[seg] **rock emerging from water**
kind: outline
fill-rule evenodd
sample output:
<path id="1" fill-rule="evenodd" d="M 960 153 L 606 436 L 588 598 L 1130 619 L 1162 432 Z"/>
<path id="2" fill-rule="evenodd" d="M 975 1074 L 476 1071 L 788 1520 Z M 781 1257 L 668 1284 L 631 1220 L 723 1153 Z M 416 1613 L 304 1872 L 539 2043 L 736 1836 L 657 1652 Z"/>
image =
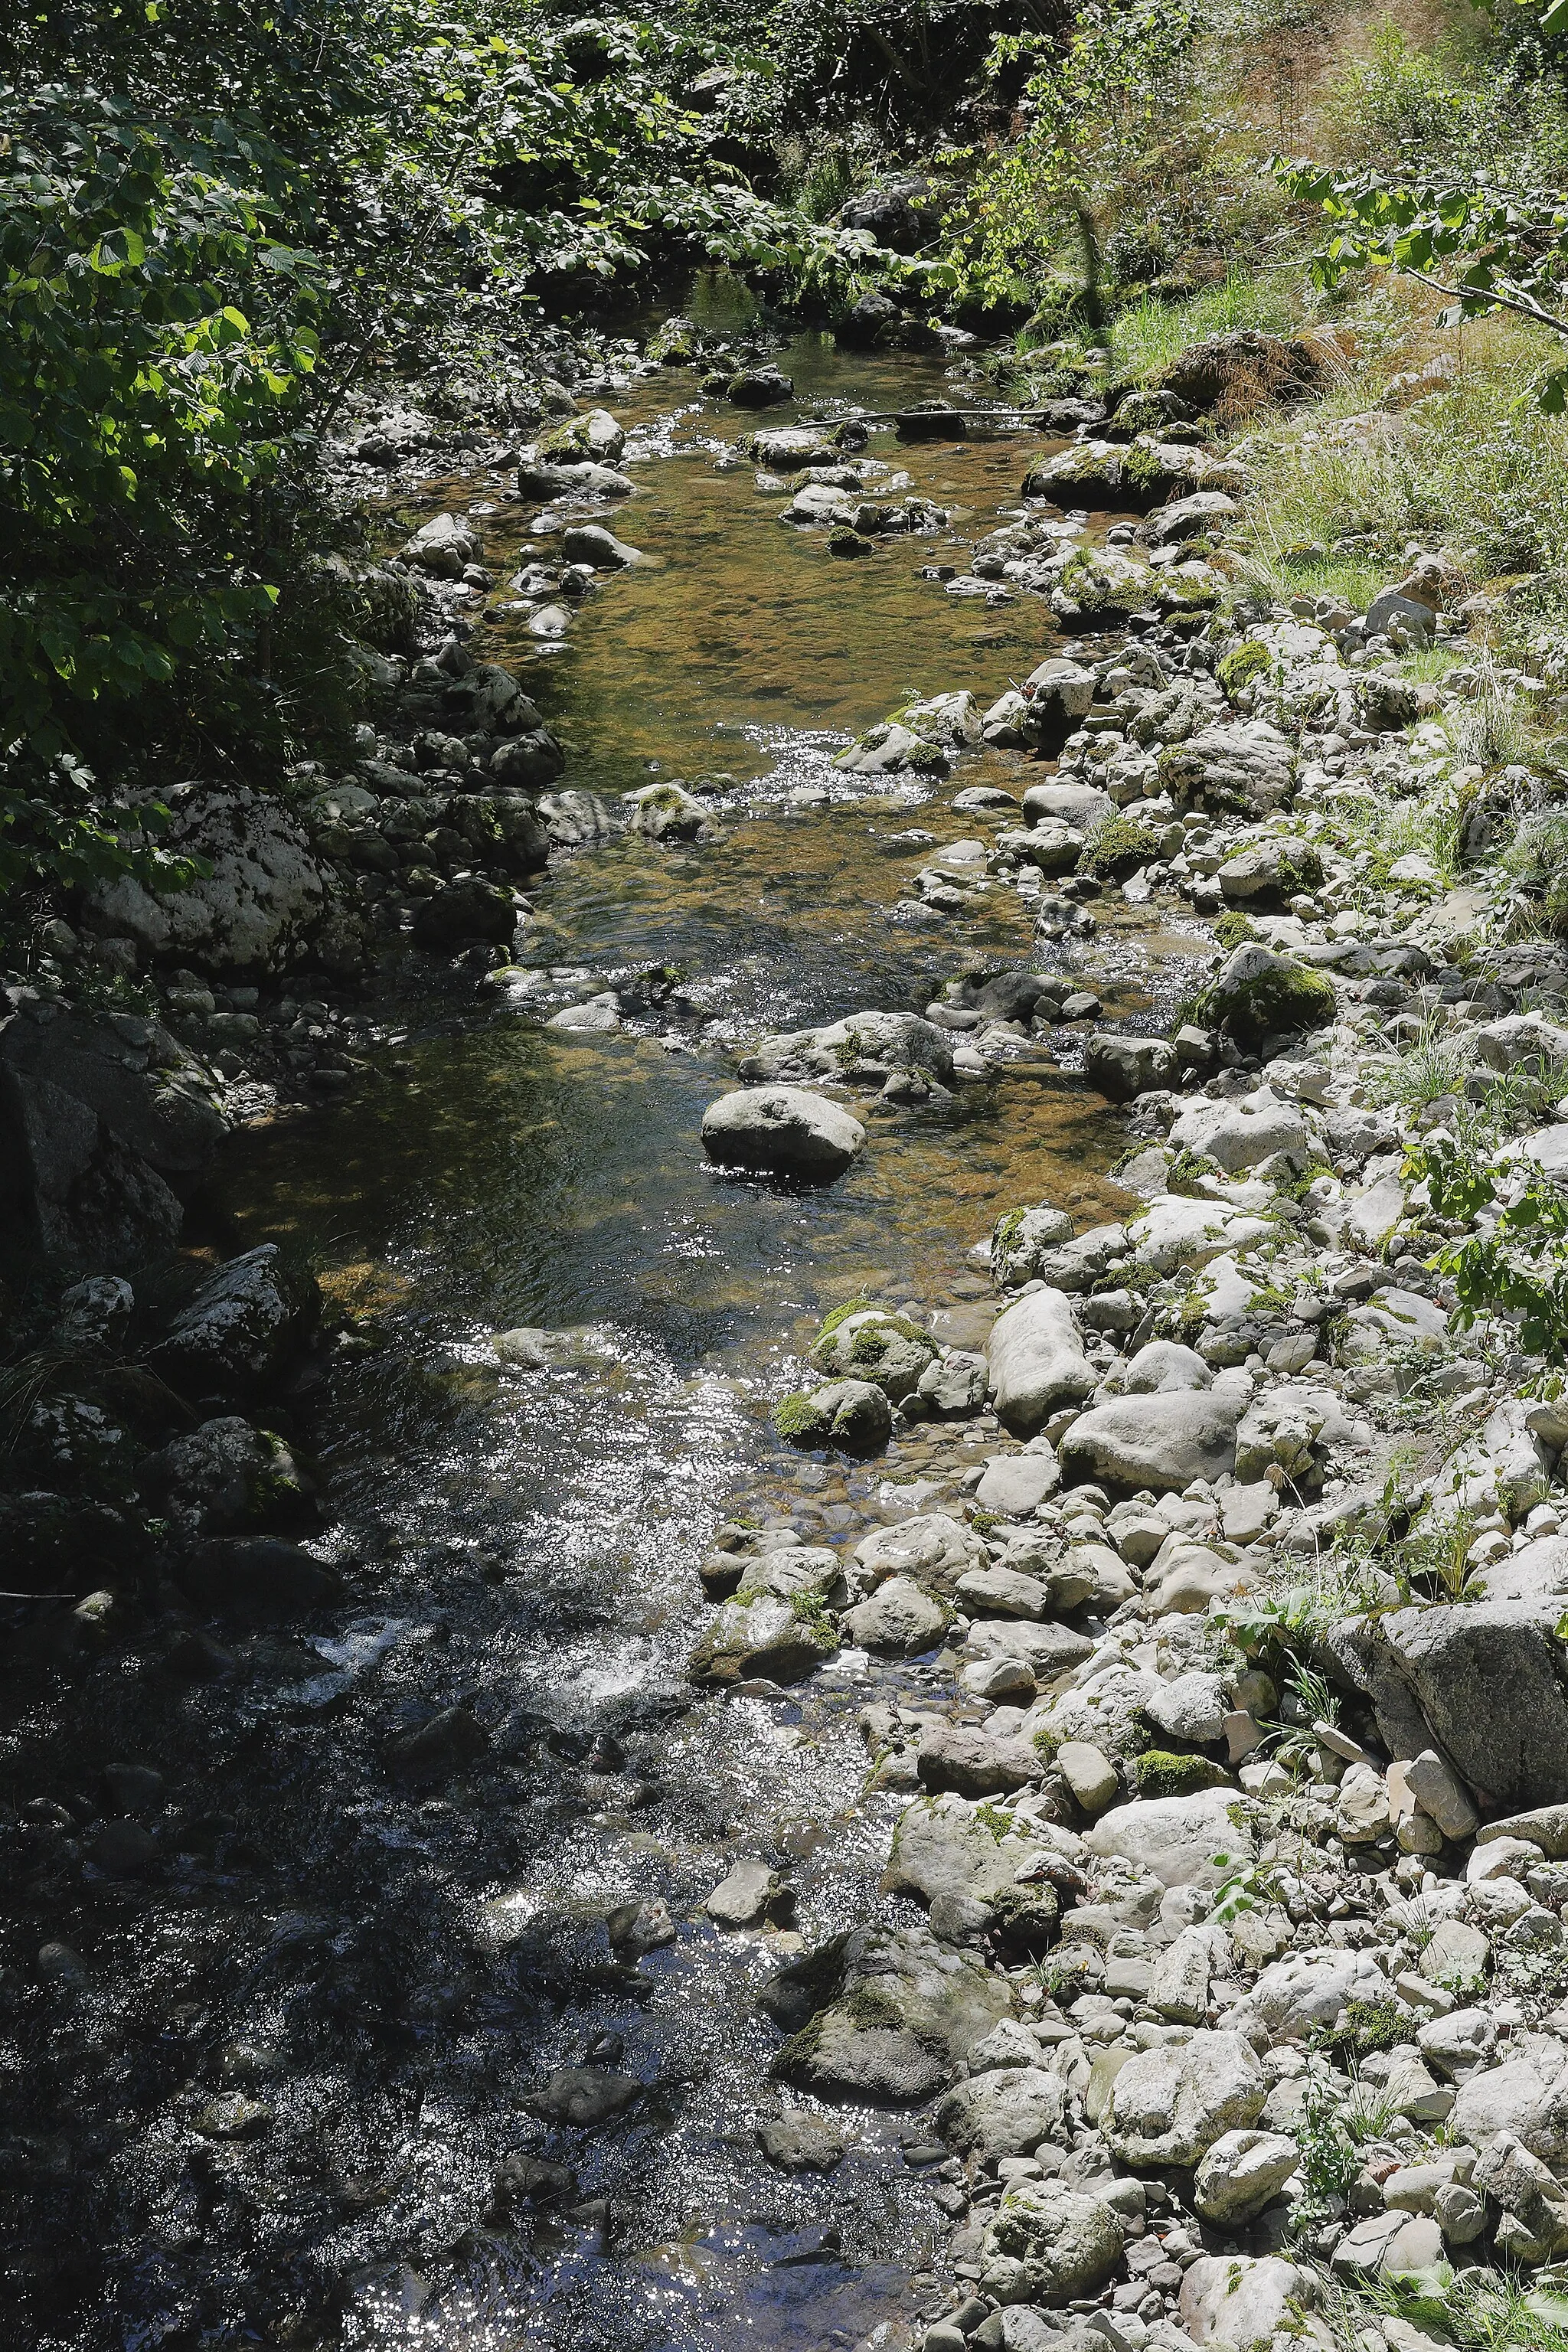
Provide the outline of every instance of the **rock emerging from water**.
<path id="1" fill-rule="evenodd" d="M 840 1106 L 805 1088 L 784 1086 L 766 1086 L 731 1092 L 710 1106 L 702 1121 L 702 1141 L 710 1159 L 721 1164 L 754 1171 L 786 1175 L 815 1182 L 830 1182 L 844 1173 L 865 1145 L 866 1131 L 858 1120 Z"/>

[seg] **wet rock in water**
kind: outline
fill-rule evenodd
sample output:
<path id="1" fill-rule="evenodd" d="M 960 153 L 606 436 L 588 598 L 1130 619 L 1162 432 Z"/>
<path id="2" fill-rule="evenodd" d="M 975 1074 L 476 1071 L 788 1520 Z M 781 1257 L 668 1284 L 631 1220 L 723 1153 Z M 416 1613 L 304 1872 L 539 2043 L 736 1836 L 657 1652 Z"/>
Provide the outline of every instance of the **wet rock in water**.
<path id="1" fill-rule="evenodd" d="M 758 2126 L 757 2143 L 769 2161 L 785 2172 L 830 2171 L 841 2161 L 847 2148 L 843 2134 L 825 2117 L 795 2110 Z"/>
<path id="2" fill-rule="evenodd" d="M 793 1086 L 764 1086 L 728 1094 L 708 1108 L 702 1123 L 702 1141 L 710 1159 L 722 1165 L 792 1176 L 816 1182 L 831 1182 L 847 1170 L 866 1142 L 866 1130 L 848 1112 L 824 1097 Z"/>
<path id="3" fill-rule="evenodd" d="M 517 925 L 517 908 L 510 890 L 476 877 L 447 882 L 419 907 L 414 920 L 413 936 L 416 946 L 438 950 L 478 940 L 504 944 L 511 940 Z"/>
<path id="4" fill-rule="evenodd" d="M 1207 1391 L 1175 1391 L 1115 1400 L 1084 1412 L 1059 1441 L 1058 1453 L 1067 1486 L 1092 1481 L 1136 1492 L 1146 1487 L 1159 1493 L 1181 1493 L 1196 1479 L 1212 1480 L 1229 1474 L 1234 1467 L 1240 1404 L 1237 1397 Z"/>
<path id="5" fill-rule="evenodd" d="M 761 1678 L 784 1683 L 797 1681 L 835 1653 L 838 1642 L 826 1611 L 843 1600 L 842 1569 L 836 1554 L 824 1548 L 791 1547 L 749 1560 L 732 1599 L 722 1604 L 690 1655 L 689 1671 L 694 1681 L 712 1686 Z"/>
<path id="6" fill-rule="evenodd" d="M 499 2221 L 527 2206 L 550 2207 L 566 2202 L 577 2195 L 577 2178 L 567 2166 L 516 2152 L 503 2159 L 492 2179 L 490 2197 L 490 2217 Z"/>
<path id="7" fill-rule="evenodd" d="M 197 2115 L 194 2127 L 205 2137 L 224 2142 L 253 2138 L 270 2131 L 274 2113 L 268 2105 L 237 2091 L 214 2098 Z"/>
<path id="8" fill-rule="evenodd" d="M 539 2088 L 523 2095 L 521 2104 L 542 2121 L 573 2129 L 594 2131 L 630 2111 L 642 2098 L 644 2086 L 636 2079 L 613 2069 L 592 2066 L 568 2066 L 556 2069 Z"/>
<path id="9" fill-rule="evenodd" d="M 948 2084 L 969 2052 L 1011 2009 L 1011 1993 L 976 1961 L 944 1949 L 925 1927 L 894 1930 L 863 1927 L 843 1933 L 769 1979 L 759 1994 L 760 2006 L 792 2035 L 773 2062 L 773 2073 L 824 2098 L 842 2097 L 876 2105 L 908 2105 L 927 2098 Z"/>
<path id="10" fill-rule="evenodd" d="M 1031 1209 L 1007 1211 L 998 1219 L 993 1232 L 991 1259 L 993 1276 L 1000 1288 L 1017 1288 L 1026 1282 L 1044 1276 L 1046 1256 L 1073 1238 L 1074 1221 L 1068 1212 L 1042 1203 Z"/>
<path id="11" fill-rule="evenodd" d="M 725 837 L 702 803 L 675 781 L 647 784 L 626 796 L 632 829 L 651 841 L 710 842 Z"/>
<path id="12" fill-rule="evenodd" d="M 633 566 L 643 560 L 643 551 L 621 540 L 602 525 L 571 525 L 563 535 L 563 552 L 568 563 L 584 563 L 601 570 L 617 570 Z"/>
<path id="13" fill-rule="evenodd" d="M 268 1243 L 224 1265 L 201 1286 L 152 1354 L 153 1368 L 183 1390 L 195 1394 L 242 1393 L 275 1376 L 309 1333 L 320 1313 L 320 1297 L 314 1279 L 292 1267 L 276 1244 Z"/>
<path id="14" fill-rule="evenodd" d="M 794 394 L 793 380 L 773 366 L 761 366 L 741 371 L 730 377 L 725 388 L 725 397 L 736 405 L 750 408 L 763 408 L 790 400 Z"/>
<path id="15" fill-rule="evenodd" d="M 503 740 L 489 754 L 489 772 L 494 782 L 510 790 L 534 791 L 549 783 L 563 768 L 565 755 L 558 740 L 547 730 L 540 727 Z M 526 863 L 521 863 L 512 869 L 525 872 L 541 870 L 547 860 L 549 834 L 533 820 L 542 844 L 537 850 L 531 845 Z M 515 843 L 517 818 L 509 821 L 509 830 Z"/>
<path id="16" fill-rule="evenodd" d="M 771 1416 L 779 1433 L 792 1443 L 810 1448 L 828 1445 L 851 1454 L 870 1454 L 885 1446 L 892 1431 L 892 1409 L 885 1391 L 868 1381 L 842 1380 L 829 1383 L 811 1392 L 797 1392 L 781 1400 Z"/>
<path id="17" fill-rule="evenodd" d="M 1003 2305 L 1036 2304 L 1049 2306 L 1096 2294 L 1121 2263 L 1125 2235 L 1118 2212 L 1089 2190 L 1072 2189 L 1055 2180 L 1029 2180 L 1008 2187 L 996 2213 L 985 2227 L 980 2252 L 980 2289 Z"/>
<path id="18" fill-rule="evenodd" d="M 791 1078 L 799 1076 L 886 1077 L 895 1071 L 918 1071 L 945 1085 L 952 1076 L 953 1038 L 931 1021 L 916 1014 L 865 1011 L 818 1028 L 769 1035 L 742 1065 L 742 1074 L 750 1078 Z"/>
<path id="19" fill-rule="evenodd" d="M 632 1953 L 634 1959 L 651 1950 L 664 1948 L 677 1940 L 678 1929 L 668 1905 L 662 1898 L 655 1897 L 616 1907 L 607 1917 L 606 1929 L 612 1950 Z"/>
<path id="20" fill-rule="evenodd" d="M 156 1838 L 143 1826 L 129 1820 L 112 1819 L 98 1824 L 86 1843 L 87 1858 L 107 1875 L 116 1877 L 142 1875 L 155 1869 L 163 1857 Z"/>
<path id="21" fill-rule="evenodd" d="M 780 1892 L 779 1874 L 762 1861 L 744 1856 L 734 1863 L 725 1878 L 709 1895 L 704 1906 L 710 1917 L 721 1926 L 739 1928 L 752 1925 L 764 1916 Z"/>
<path id="22" fill-rule="evenodd" d="M 995 1411 L 1003 1423 L 1016 1434 L 1033 1434 L 1058 1407 L 1083 1400 L 1096 1386 L 1096 1377 L 1084 1354 L 1066 1294 L 1047 1286 L 1020 1298 L 999 1317 L 991 1330 L 986 1349 Z"/>
<path id="23" fill-rule="evenodd" d="M 548 1029 L 589 1032 L 610 1032 L 624 1025 L 619 999 L 615 991 L 606 991 L 580 1003 L 565 1006 L 551 1016 L 545 1024 Z"/>
<path id="24" fill-rule="evenodd" d="M 617 465 L 626 444 L 625 430 L 608 411 L 596 407 L 564 418 L 542 436 L 537 445 L 539 455 L 548 462 L 566 467 L 591 464 Z"/>
<path id="25" fill-rule="evenodd" d="M 518 468 L 518 488 L 526 497 L 552 499 L 566 497 L 630 497 L 636 487 L 629 476 L 613 467 L 595 462 L 569 465 L 552 463 L 535 453 L 524 453 Z"/>
<path id="26" fill-rule="evenodd" d="M 419 1727 L 395 1735 L 386 1741 L 384 1751 L 388 1768 L 400 1777 L 416 1782 L 439 1780 L 474 1762 L 490 1748 L 489 1734 L 465 1706 L 446 1707 Z"/>
<path id="27" fill-rule="evenodd" d="M 482 544 L 467 519 L 450 512 L 437 515 L 420 527 L 401 550 L 402 561 L 432 576 L 460 582 L 467 568 L 482 561 Z"/>

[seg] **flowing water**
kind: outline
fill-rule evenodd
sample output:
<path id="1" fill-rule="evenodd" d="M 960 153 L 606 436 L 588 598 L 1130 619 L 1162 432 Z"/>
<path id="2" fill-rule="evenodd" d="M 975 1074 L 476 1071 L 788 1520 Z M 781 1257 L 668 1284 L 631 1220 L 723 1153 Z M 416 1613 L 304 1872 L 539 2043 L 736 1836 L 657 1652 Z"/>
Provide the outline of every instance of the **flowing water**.
<path id="1" fill-rule="evenodd" d="M 987 702 L 1053 647 L 1043 604 L 952 599 L 920 567 L 955 560 L 1016 497 L 1027 441 L 902 445 L 881 434 L 869 446 L 955 513 L 950 530 L 843 563 L 715 455 L 749 423 L 678 377 L 613 404 L 636 432 L 637 497 L 606 519 L 658 562 L 605 581 L 559 651 L 542 652 L 516 613 L 485 628 L 485 650 L 518 667 L 571 751 L 567 783 L 611 793 L 661 776 L 728 775 L 713 805 L 727 839 L 684 852 L 625 839 L 565 861 L 540 889 L 521 954 L 543 992 L 474 995 L 413 958 L 390 986 L 408 1041 L 353 1098 L 241 1138 L 222 1184 L 230 1239 L 308 1247 L 330 1292 L 374 1313 L 383 1345 L 341 1356 L 313 1402 L 338 1558 L 356 1598 L 313 1643 L 258 1633 L 220 1681 L 136 1680 L 95 1699 L 94 1739 L 133 1738 L 216 1825 L 153 1891 L 91 1900 L 71 1923 L 91 1981 L 39 1994 L 30 2022 L 52 2096 L 81 2126 L 64 2159 L 37 2132 L 20 2168 L 39 2267 L 77 2239 L 83 2305 L 27 2336 L 62 2348 L 401 2343 L 470 2352 L 721 2352 L 903 2344 L 945 2227 L 929 2186 L 901 2155 L 902 2116 L 852 2113 L 847 2157 L 827 2175 L 773 2172 L 753 2136 L 780 2103 L 755 1988 L 790 1948 L 776 1931 L 720 1933 L 700 1906 L 740 1853 L 787 1870 L 808 1942 L 873 1912 L 897 1801 L 862 1795 L 864 1677 L 829 1669 L 788 1700 L 690 1698 L 683 1662 L 707 1615 L 694 1569 L 713 1527 L 735 1508 L 835 1542 L 906 1511 L 929 1454 L 919 1430 L 865 1468 L 789 1454 L 766 1423 L 825 1307 L 855 1294 L 947 1310 L 954 1336 L 983 1328 L 988 1286 L 974 1252 L 1001 1208 L 1049 1196 L 1092 1222 L 1125 1199 L 1107 1179 L 1120 1129 L 1072 1076 L 1070 1037 L 938 1106 L 868 1118 L 871 1143 L 849 1176 L 820 1194 L 719 1178 L 702 1161 L 700 1120 L 749 1037 L 870 1007 L 920 1009 L 955 970 L 1035 958 L 1029 901 L 1000 882 L 956 918 L 894 911 L 931 843 L 990 835 L 1000 819 L 950 808 L 961 785 L 1030 781 L 1022 760 L 989 754 L 944 784 L 871 790 L 830 770 L 831 751 L 916 691 L 970 686 Z M 807 338 L 783 355 L 804 410 L 889 409 L 945 388 L 940 363 L 850 357 Z M 1198 944 L 1105 908 L 1080 961 L 1110 1010 L 1138 1017 Z M 636 2103 L 586 2134 L 536 2120 L 524 2103 L 552 2068 L 594 2061 L 636 2079 Z M 483 1725 L 485 1748 L 434 1787 L 389 1773 L 387 1739 L 454 1705 Z M 547 1030 L 537 1011 L 660 965 L 679 970 L 617 1033 Z M 430 485 L 431 502 L 477 510 L 492 562 L 512 568 L 531 515 L 495 479 Z M 571 2167 L 572 2188 L 534 2218 L 491 2204 L 497 2167 L 519 2152 Z M 542 1372 L 504 1370 L 490 1337 L 518 1324 L 579 1331 L 567 1361 Z M 605 1927 L 617 1905 L 665 1900 L 676 1936 L 633 1966 Z M 256 2137 L 215 2137 L 210 2101 L 237 2093 L 271 2110 Z M 876 1696 L 931 1689 L 937 1669 L 921 1662 L 875 1675 Z"/>

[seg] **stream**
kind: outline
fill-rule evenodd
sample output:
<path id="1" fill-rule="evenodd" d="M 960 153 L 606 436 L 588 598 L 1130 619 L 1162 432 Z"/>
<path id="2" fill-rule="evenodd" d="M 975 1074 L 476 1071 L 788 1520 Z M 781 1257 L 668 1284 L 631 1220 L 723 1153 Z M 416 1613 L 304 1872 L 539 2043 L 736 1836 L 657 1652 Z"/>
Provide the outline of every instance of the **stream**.
<path id="1" fill-rule="evenodd" d="M 531 982 L 483 992 L 414 955 L 387 977 L 377 1012 L 406 1033 L 374 1084 L 237 1139 L 216 1204 L 239 1247 L 275 1238 L 308 1254 L 329 1294 L 374 1314 L 382 1343 L 339 1356 L 311 1406 L 337 1559 L 356 1598 L 313 1638 L 258 1633 L 237 1677 L 95 1689 L 93 1702 L 216 1826 L 154 1889 L 108 1888 L 72 1925 L 92 1981 L 40 1994 L 47 2099 L 78 2116 L 89 2154 L 25 2166 L 33 2246 L 57 2263 L 68 2237 L 98 2285 L 41 2343 L 63 2352 L 381 2343 L 448 2352 L 805 2352 L 901 2346 L 936 2289 L 948 2222 L 907 2112 L 840 2114 L 849 2149 L 831 2172 L 777 2172 L 758 2152 L 756 2126 L 782 2107 L 756 1988 L 790 1953 L 872 1915 L 917 1916 L 877 1890 L 900 1797 L 864 1793 L 866 1700 L 948 1693 L 937 1664 L 828 1667 L 785 1698 L 693 1696 L 684 1662 L 709 1613 L 695 1570 L 714 1528 L 734 1512 L 839 1544 L 920 1506 L 931 1468 L 984 1462 L 996 1423 L 908 1432 L 866 1465 L 793 1454 L 767 1423 L 826 1310 L 851 1297 L 920 1304 L 967 1345 L 990 1320 L 984 1242 L 1003 1208 L 1050 1198 L 1089 1224 L 1127 1202 L 1106 1173 L 1124 1144 L 1119 1119 L 1073 1076 L 1073 1032 L 937 1105 L 867 1114 L 871 1143 L 845 1180 L 820 1193 L 717 1175 L 698 1130 L 751 1039 L 869 1007 L 920 1010 L 958 970 L 1036 960 L 1031 899 L 1001 877 L 958 916 L 895 908 L 935 842 L 990 836 L 1012 809 L 953 810 L 954 793 L 982 782 L 1020 795 L 1039 767 L 988 752 L 934 783 L 842 776 L 831 753 L 916 692 L 971 687 L 984 705 L 1059 646 L 1040 601 L 951 597 L 921 567 L 955 562 L 1016 499 L 1030 436 L 868 446 L 955 515 L 950 528 L 844 563 L 720 457 L 754 422 L 673 375 L 612 400 L 639 495 L 599 518 L 658 562 L 603 580 L 558 649 L 543 649 L 515 610 L 481 629 L 484 653 L 515 669 L 569 751 L 564 785 L 613 795 L 658 777 L 726 776 L 710 803 L 725 840 L 682 851 L 628 836 L 557 861 L 519 941 Z M 1200 942 L 1110 894 L 1090 940 L 1037 951 L 1042 966 L 1075 961 L 1118 1020 L 1179 993 Z M 806 336 L 779 355 L 797 398 L 760 421 L 894 408 L 949 389 L 942 361 L 847 354 Z M 498 577 L 517 568 L 532 509 L 498 476 L 427 485 L 427 504 L 472 515 Z M 721 1931 L 701 1906 L 740 1854 L 786 1872 L 795 1916 L 769 1928 Z M 539 2117 L 524 2103 L 555 2069 L 592 2063 L 632 2078 L 624 2109 L 590 2130 Z M 388 1772 L 386 1743 L 449 1707 L 483 1730 L 456 1772 L 429 1786 Z M 661 964 L 679 977 L 609 1033 L 547 1029 L 539 1015 Z M 498 1364 L 492 1335 L 520 1325 L 573 1333 L 547 1370 Z M 509 2207 L 496 2177 L 519 2156 L 571 2171 L 552 2202 Z M 663 1904 L 673 1933 L 636 1958 L 605 1923 Z M 190 2132 L 215 2097 L 239 2100 L 235 2131 Z"/>

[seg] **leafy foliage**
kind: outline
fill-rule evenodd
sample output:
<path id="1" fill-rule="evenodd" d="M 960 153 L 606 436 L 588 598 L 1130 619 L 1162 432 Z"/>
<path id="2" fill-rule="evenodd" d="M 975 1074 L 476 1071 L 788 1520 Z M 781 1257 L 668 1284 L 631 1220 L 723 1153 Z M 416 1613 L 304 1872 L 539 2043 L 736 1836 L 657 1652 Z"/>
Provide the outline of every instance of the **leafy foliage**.
<path id="1" fill-rule="evenodd" d="M 1517 1318 L 1521 1347 L 1559 1367 L 1568 1360 L 1568 1201 L 1546 1180 L 1536 1173 L 1511 1183 L 1505 1201 L 1500 1179 L 1478 1161 L 1434 1138 L 1408 1155 L 1408 1171 L 1426 1181 L 1432 1207 L 1439 1216 L 1467 1223 L 1489 1212 L 1485 1228 L 1467 1235 L 1443 1252 L 1435 1264 L 1453 1282 L 1458 1302 L 1457 1322 L 1464 1328 L 1484 1317 L 1502 1312 Z"/>

